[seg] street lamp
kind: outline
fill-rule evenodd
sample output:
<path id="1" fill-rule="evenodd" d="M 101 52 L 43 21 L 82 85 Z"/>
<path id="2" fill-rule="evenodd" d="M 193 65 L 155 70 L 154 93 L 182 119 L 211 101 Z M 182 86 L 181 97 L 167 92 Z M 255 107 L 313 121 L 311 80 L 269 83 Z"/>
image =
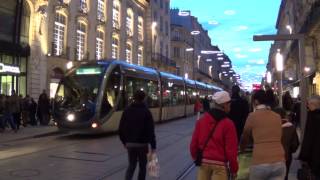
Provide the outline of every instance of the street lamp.
<path id="1" fill-rule="evenodd" d="M 299 50 L 299 81 L 300 79 L 299 85 L 300 83 L 299 93 L 301 98 L 300 115 L 301 124 L 302 128 L 302 132 L 304 132 L 304 128 L 306 119 L 306 112 L 307 114 L 306 107 L 306 94 L 307 90 L 306 85 L 306 80 L 304 75 L 305 59 L 304 61 L 305 55 L 305 38 L 303 34 L 291 34 L 289 35 L 267 35 L 253 36 L 253 40 L 256 41 L 283 41 L 294 40 L 298 40 Z"/>
<path id="2" fill-rule="evenodd" d="M 267 77 L 266 77 L 268 85 L 269 84 L 271 84 L 272 80 L 271 72 L 269 70 L 267 73 Z"/>
<path id="3" fill-rule="evenodd" d="M 280 54 L 280 49 L 278 49 L 276 55 L 276 69 L 279 73 L 280 71 L 280 76 L 279 91 L 280 91 L 279 94 L 279 103 L 280 107 L 283 107 L 282 97 L 283 91 L 282 73 L 284 69 L 283 61 L 283 57 L 281 53 Z"/>

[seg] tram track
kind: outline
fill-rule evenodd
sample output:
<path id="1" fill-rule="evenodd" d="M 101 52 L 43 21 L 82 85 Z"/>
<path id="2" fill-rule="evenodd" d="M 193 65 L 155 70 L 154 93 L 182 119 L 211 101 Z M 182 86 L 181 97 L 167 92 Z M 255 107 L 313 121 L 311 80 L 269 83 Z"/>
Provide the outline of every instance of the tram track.
<path id="1" fill-rule="evenodd" d="M 190 163 L 183 169 L 181 173 L 179 173 L 175 180 L 184 180 L 187 176 L 188 178 L 188 176 L 192 171 L 195 167 L 194 163 L 192 162 Z"/>

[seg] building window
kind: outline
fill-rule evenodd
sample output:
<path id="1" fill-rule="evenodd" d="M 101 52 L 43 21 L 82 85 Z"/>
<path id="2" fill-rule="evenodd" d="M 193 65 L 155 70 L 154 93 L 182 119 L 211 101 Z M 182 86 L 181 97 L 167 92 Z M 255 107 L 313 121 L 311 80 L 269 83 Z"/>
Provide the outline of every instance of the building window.
<path id="1" fill-rule="evenodd" d="M 118 58 L 119 54 L 118 52 L 119 46 L 118 47 L 119 42 L 118 39 L 115 37 L 113 37 L 112 40 L 112 58 L 114 59 L 118 59 L 119 57 Z"/>
<path id="2" fill-rule="evenodd" d="M 84 13 L 88 13 L 88 8 L 86 0 L 80 0 L 80 11 Z"/>
<path id="3" fill-rule="evenodd" d="M 126 48 L 126 62 L 131 63 L 132 63 L 132 47 L 130 43 L 127 43 Z"/>
<path id="4" fill-rule="evenodd" d="M 126 31 L 128 36 L 132 36 L 133 34 L 133 13 L 131 9 L 129 7 L 127 11 L 126 24 Z"/>
<path id="5" fill-rule="evenodd" d="M 104 5 L 104 0 L 98 0 L 97 11 L 97 18 L 99 21 L 104 22 L 105 20 L 104 12 L 104 8 L 105 4 Z"/>
<path id="6" fill-rule="evenodd" d="M 180 58 L 180 48 L 176 47 L 174 47 L 174 57 L 179 58 Z"/>
<path id="7" fill-rule="evenodd" d="M 163 0 L 160 0 L 160 8 L 163 8 Z"/>
<path id="8" fill-rule="evenodd" d="M 66 25 L 66 18 L 63 14 L 59 13 L 56 13 L 55 16 L 54 32 L 53 43 L 53 54 L 57 56 L 61 55 L 63 53 L 64 45 L 64 37 Z"/>
<path id="9" fill-rule="evenodd" d="M 143 18 L 139 16 L 138 19 L 138 39 L 139 41 L 143 41 L 144 37 L 143 39 Z"/>
<path id="10" fill-rule="evenodd" d="M 114 2 L 113 0 L 113 27 L 119 29 L 120 29 L 120 5 L 119 1 L 115 0 Z"/>
<path id="11" fill-rule="evenodd" d="M 86 24 L 85 24 L 82 22 L 78 22 L 77 27 L 77 47 L 76 56 L 77 60 L 83 60 L 85 55 L 85 51 L 86 35 Z"/>
<path id="12" fill-rule="evenodd" d="M 99 30 L 97 31 L 96 44 L 96 59 L 99 60 L 103 57 L 104 41 L 103 39 L 104 35 L 103 31 Z"/>
<path id="13" fill-rule="evenodd" d="M 138 65 L 143 65 L 143 47 L 140 46 L 138 49 Z"/>
<path id="14" fill-rule="evenodd" d="M 160 32 L 163 32 L 163 18 L 164 17 L 160 16 Z"/>
<path id="15" fill-rule="evenodd" d="M 169 8 L 169 2 L 166 2 L 166 5 L 165 10 L 166 14 L 169 14 L 169 10 L 170 6 Z"/>
<path id="16" fill-rule="evenodd" d="M 169 32 L 169 28 L 168 21 L 166 21 L 165 24 L 165 32 L 168 37 Z"/>
<path id="17" fill-rule="evenodd" d="M 166 47 L 166 57 L 169 57 L 169 48 L 167 44 Z"/>

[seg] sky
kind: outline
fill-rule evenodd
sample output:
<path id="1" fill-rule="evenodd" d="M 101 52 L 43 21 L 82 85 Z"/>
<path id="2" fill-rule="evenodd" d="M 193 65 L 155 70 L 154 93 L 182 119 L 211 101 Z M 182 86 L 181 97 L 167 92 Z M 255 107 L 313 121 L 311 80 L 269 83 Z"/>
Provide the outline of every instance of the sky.
<path id="1" fill-rule="evenodd" d="M 212 45 L 217 45 L 226 54 L 227 54 L 232 62 L 233 68 L 240 76 L 244 86 L 250 89 L 254 83 L 260 83 L 266 71 L 266 65 L 268 61 L 269 52 L 272 41 L 261 42 L 253 41 L 253 35 L 259 35 L 276 34 L 276 23 L 281 0 L 171 0 L 171 8 L 178 8 L 181 10 L 190 10 L 192 16 L 195 16 L 202 25 L 204 29 L 208 30 Z"/>

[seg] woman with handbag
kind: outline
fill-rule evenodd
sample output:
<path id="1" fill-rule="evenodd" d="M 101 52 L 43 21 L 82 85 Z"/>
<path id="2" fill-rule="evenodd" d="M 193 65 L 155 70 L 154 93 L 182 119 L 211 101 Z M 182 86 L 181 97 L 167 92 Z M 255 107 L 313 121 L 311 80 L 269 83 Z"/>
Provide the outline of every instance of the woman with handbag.
<path id="1" fill-rule="evenodd" d="M 213 98 L 215 102 L 215 108 L 211 109 L 210 111 L 205 113 L 197 122 L 192 136 L 192 140 L 190 146 L 190 151 L 193 159 L 194 159 L 197 166 L 200 166 L 198 171 L 197 180 L 225 180 L 229 179 L 228 174 L 231 174 L 231 178 L 235 178 L 238 170 L 237 153 L 237 149 L 238 145 L 237 140 L 237 135 L 235 127 L 233 123 L 227 116 L 227 114 L 230 110 L 230 103 L 231 99 L 229 95 L 226 91 L 221 91 L 214 94 Z M 230 172 L 228 167 L 230 166 Z"/>

